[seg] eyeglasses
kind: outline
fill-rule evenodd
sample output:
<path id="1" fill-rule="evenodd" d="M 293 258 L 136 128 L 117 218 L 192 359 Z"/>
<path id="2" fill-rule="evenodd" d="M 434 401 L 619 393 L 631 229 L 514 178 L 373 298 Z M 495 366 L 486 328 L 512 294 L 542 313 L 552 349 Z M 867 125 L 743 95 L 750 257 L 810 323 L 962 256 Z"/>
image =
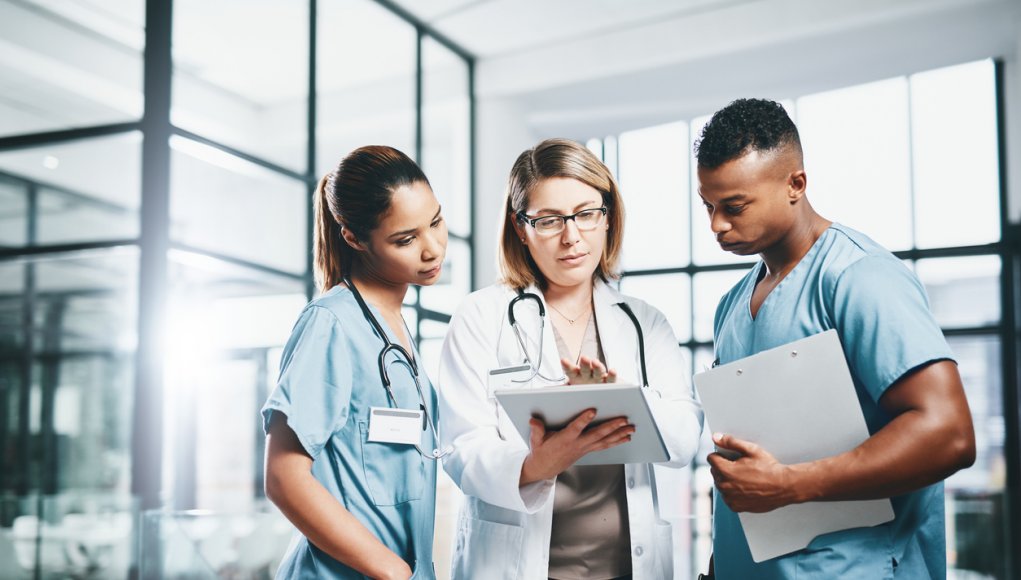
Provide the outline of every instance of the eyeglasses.
<path id="1" fill-rule="evenodd" d="M 522 211 L 517 212 L 517 219 L 522 222 L 527 222 L 541 235 L 553 235 L 563 231 L 568 220 L 573 220 L 580 231 L 587 231 L 595 229 L 603 222 L 608 208 L 604 207 L 586 209 L 570 215 L 551 215 L 536 217 L 529 217 Z"/>

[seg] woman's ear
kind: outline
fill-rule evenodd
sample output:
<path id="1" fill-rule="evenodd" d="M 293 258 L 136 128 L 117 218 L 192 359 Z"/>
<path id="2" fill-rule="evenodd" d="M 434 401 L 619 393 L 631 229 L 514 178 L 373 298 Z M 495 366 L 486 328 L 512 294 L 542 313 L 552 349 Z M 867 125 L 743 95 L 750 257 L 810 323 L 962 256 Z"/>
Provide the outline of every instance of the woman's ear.
<path id="1" fill-rule="evenodd" d="M 524 243 L 526 239 L 525 232 L 525 228 L 523 222 L 518 219 L 514 214 L 509 214 L 507 219 L 509 219 L 513 227 L 517 238 L 521 240 L 523 244 L 528 245 Z"/>
<path id="2" fill-rule="evenodd" d="M 341 236 L 346 243 L 353 249 L 357 251 L 363 252 L 367 250 L 364 244 L 361 243 L 350 229 L 342 226 L 341 231 Z"/>

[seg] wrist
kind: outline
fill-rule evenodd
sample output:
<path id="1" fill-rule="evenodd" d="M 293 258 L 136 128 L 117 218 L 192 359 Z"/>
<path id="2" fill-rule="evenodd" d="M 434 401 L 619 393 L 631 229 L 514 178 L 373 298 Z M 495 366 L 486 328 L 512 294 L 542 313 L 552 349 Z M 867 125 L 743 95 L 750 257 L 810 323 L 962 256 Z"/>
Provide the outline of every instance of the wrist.
<path id="1" fill-rule="evenodd" d="M 788 483 L 787 487 L 792 494 L 792 503 L 797 504 L 823 500 L 823 495 L 821 488 L 821 483 L 818 472 L 813 463 L 804 463 L 785 466 L 786 475 Z"/>
<path id="2" fill-rule="evenodd" d="M 530 452 L 525 458 L 522 464 L 519 482 L 519 487 L 523 487 L 539 480 L 535 475 L 534 470 L 534 463 L 533 456 Z"/>
<path id="3" fill-rule="evenodd" d="M 398 560 L 390 565 L 377 576 L 378 580 L 406 580 L 411 577 L 412 572 L 410 566 L 403 560 L 394 556 Z"/>

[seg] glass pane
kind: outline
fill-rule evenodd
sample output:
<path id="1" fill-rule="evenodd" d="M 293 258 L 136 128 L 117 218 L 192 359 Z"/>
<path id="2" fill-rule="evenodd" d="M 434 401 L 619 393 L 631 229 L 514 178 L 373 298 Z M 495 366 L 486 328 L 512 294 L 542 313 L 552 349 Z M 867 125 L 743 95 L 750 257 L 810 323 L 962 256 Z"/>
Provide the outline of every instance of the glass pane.
<path id="1" fill-rule="evenodd" d="M 423 340 L 428 339 L 444 339 L 445 337 L 448 325 L 447 323 L 432 319 L 423 319 L 421 322 L 421 337 Z"/>
<path id="2" fill-rule="evenodd" d="M 749 262 L 753 257 L 740 256 L 721 250 L 711 230 L 707 212 L 698 193 L 699 185 L 697 173 L 697 162 L 694 156 L 694 142 L 700 138 L 702 129 L 709 120 L 711 116 L 702 116 L 691 121 L 688 154 L 690 163 L 691 202 L 692 258 L 693 262 L 701 265 Z"/>
<path id="3" fill-rule="evenodd" d="M 4 136 L 136 120 L 141 117 L 143 106 L 142 87 L 145 1 L 118 1 L 115 6 L 103 3 L 34 0 L 29 2 L 0 2 L 0 36 L 4 42 L 0 72 L 0 136 Z"/>
<path id="4" fill-rule="evenodd" d="M 471 253 L 468 243 L 452 238 L 448 242 L 447 251 L 442 272 L 439 281 L 432 286 L 424 286 L 420 288 L 420 303 L 423 307 L 437 311 L 452 314 L 462 300 L 471 290 Z"/>
<path id="5" fill-rule="evenodd" d="M 997 256 L 966 257 L 918 260 L 915 266 L 916 272 L 926 288 L 930 303 L 930 308 L 941 327 L 948 328 L 978 327 L 998 324 L 1001 318 L 1000 281 L 1001 259 Z"/>
<path id="6" fill-rule="evenodd" d="M 687 124 L 679 122 L 622 133 L 619 138 L 619 180 L 626 213 L 625 236 L 622 265 L 627 270 L 683 266 L 690 262 L 689 231 L 685 226 L 689 223 L 688 184 Z"/>
<path id="7" fill-rule="evenodd" d="M 15 178 L 5 183 L 19 183 L 23 193 L 19 201 L 7 188 L 0 186 L 12 210 L 19 213 L 9 217 L 4 213 L 4 220 L 13 218 L 24 223 L 30 205 L 28 195 L 36 195 L 37 221 L 35 244 L 48 244 L 138 237 L 139 219 L 141 172 L 141 132 L 132 132 L 118 135 L 0 153 L 0 172 Z M 24 243 L 33 243 L 25 235 Z"/>
<path id="8" fill-rule="evenodd" d="M 168 427 L 165 458 L 177 457 L 177 464 L 169 468 L 181 487 L 193 476 L 195 484 L 195 507 L 222 510 L 251 510 L 256 493 L 258 465 L 262 462 L 260 410 L 279 370 L 268 365 L 276 350 L 285 343 L 305 302 L 303 282 L 269 275 L 194 254 L 172 250 L 169 263 L 170 295 L 167 322 L 165 421 Z"/>
<path id="9" fill-rule="evenodd" d="M 26 300 L 24 293 L 26 278 L 26 266 L 17 262 L 0 262 L 0 496 L 4 491 L 17 489 L 18 484 L 26 474 L 19 470 L 19 461 L 25 455 L 20 451 L 21 446 L 15 443 L 19 435 L 19 428 L 27 419 L 21 405 L 25 401 L 31 382 L 22 363 L 30 327 L 26 318 Z"/>
<path id="10" fill-rule="evenodd" d="M 700 373 L 712 369 L 715 358 L 713 347 L 700 347 L 695 350 L 693 365 L 694 366 L 693 370 L 694 374 Z"/>
<path id="11" fill-rule="evenodd" d="M 728 291 L 746 274 L 748 270 L 728 270 L 716 272 L 706 272 L 695 274 L 693 286 L 694 300 L 693 332 L 695 341 L 713 341 L 713 325 L 716 309 L 722 296 Z"/>
<path id="12" fill-rule="evenodd" d="M 53 491 L 67 489 L 128 493 L 130 489 L 130 451 L 136 334 L 138 252 L 134 246 L 86 253 L 52 255 L 42 259 L 1 265 L 4 298 L 0 303 L 0 439 L 0 486 L 9 491 L 23 481 L 29 489 Z M 31 352 L 25 352 L 27 332 L 32 333 Z M 27 358 L 33 362 L 29 373 L 19 364 Z M 32 315 L 26 319 L 25 312 L 30 303 L 33 307 Z M 52 431 L 43 431 L 42 425 L 52 425 Z"/>
<path id="13" fill-rule="evenodd" d="M 713 430 L 711 425 L 706 420 L 701 435 L 699 449 L 694 460 L 695 465 L 707 466 L 706 458 L 709 453 L 713 452 L 715 448 L 712 439 Z M 694 364 L 695 374 L 703 372 L 712 368 L 715 357 L 714 351 L 712 347 L 699 347 L 695 350 L 694 359 Z M 708 494 L 708 490 L 713 486 L 711 476 L 705 484 L 709 487 L 702 488 L 703 493 Z M 696 470 L 696 474 L 701 473 Z M 696 397 L 698 397 L 696 389 Z"/>
<path id="14" fill-rule="evenodd" d="M 321 175 L 336 168 L 340 159 L 359 146 L 374 144 L 392 146 L 415 158 L 415 90 L 417 38 L 415 28 L 372 0 L 336 0 L 318 3 L 317 116 L 317 149 L 316 174 Z"/>
<path id="15" fill-rule="evenodd" d="M 887 80 L 803 97 L 797 100 L 797 122 L 803 146 L 808 183 L 808 199 L 822 216 L 862 232 L 890 250 L 908 249 L 912 244 L 911 225 L 911 166 L 908 109 L 908 84 L 904 77 Z"/>
<path id="16" fill-rule="evenodd" d="M 418 324 L 417 310 L 412 306 L 402 306 L 401 310 L 404 321 L 410 334 L 410 340 L 417 343 L 419 337 L 416 331 Z M 407 294 L 411 295 L 414 293 L 410 292 Z"/>
<path id="17" fill-rule="evenodd" d="M 304 183 L 286 177 L 202 144 L 174 136 L 171 140 L 171 240 L 193 247 L 294 273 L 302 273 L 306 270 L 307 234 L 307 191 Z"/>
<path id="18" fill-rule="evenodd" d="M 663 312 L 672 327 L 677 338 L 678 342 L 685 342 L 691 339 L 691 286 L 690 277 L 686 274 L 666 274 L 664 275 L 628 276 L 622 278 L 620 286 L 621 292 L 642 299 Z"/>
<path id="19" fill-rule="evenodd" d="M 618 162 L 619 158 L 618 154 L 619 150 L 619 144 L 616 136 L 607 136 L 603 141 L 603 162 L 608 168 L 615 179 L 619 179 Z"/>
<path id="20" fill-rule="evenodd" d="M 26 183 L 0 174 L 0 247 L 17 247 L 26 245 L 28 241 L 28 187 Z"/>
<path id="21" fill-rule="evenodd" d="M 470 110 L 467 63 L 454 53 L 429 37 L 425 37 L 422 42 L 423 82 L 422 138 L 423 144 L 422 167 L 443 207 L 443 211 L 450 233 L 466 236 L 470 233 L 470 170 L 471 154 Z"/>
<path id="22" fill-rule="evenodd" d="M 448 325 L 446 323 L 435 320 L 428 319 L 421 322 L 421 334 L 420 341 L 418 345 L 419 352 L 423 360 L 423 368 L 430 380 L 435 381 L 438 376 L 440 358 L 442 346 L 446 333 Z"/>
<path id="23" fill-rule="evenodd" d="M 998 147 L 994 66 L 991 60 L 915 74 L 911 78 L 912 143 L 914 152 L 916 239 L 918 247 L 935 247 L 990 243 L 1000 240 L 999 207 Z"/>
<path id="24" fill-rule="evenodd" d="M 1006 512 L 1005 494 L 1006 482 L 1005 434 L 1001 366 L 1001 342 L 996 336 L 983 337 L 954 337 L 948 341 L 957 358 L 973 419 L 976 439 L 976 461 L 972 467 L 955 474 L 946 480 L 948 564 L 951 569 L 973 572 L 978 577 L 1007 578 L 1004 564 L 1007 547 L 1005 540 Z"/>
<path id="25" fill-rule="evenodd" d="M 234 0 L 176 0 L 174 4 L 173 45 L 174 73 L 171 117 L 174 125 L 301 172 L 306 171 L 307 113 L 309 56 L 309 26 L 308 3 L 285 0 L 266 0 L 245 4 L 242 17 Z"/>

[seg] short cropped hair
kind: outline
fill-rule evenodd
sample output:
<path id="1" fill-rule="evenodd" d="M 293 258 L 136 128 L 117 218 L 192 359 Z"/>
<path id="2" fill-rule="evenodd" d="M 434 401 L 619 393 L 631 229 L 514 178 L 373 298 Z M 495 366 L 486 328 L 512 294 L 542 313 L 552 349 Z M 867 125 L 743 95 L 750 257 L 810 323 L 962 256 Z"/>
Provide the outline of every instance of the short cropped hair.
<path id="1" fill-rule="evenodd" d="M 546 279 L 519 238 L 513 226 L 519 212 L 525 212 L 529 204 L 529 195 L 544 180 L 558 177 L 575 179 L 597 190 L 601 195 L 603 204 L 607 209 L 607 241 L 594 274 L 605 281 L 618 277 L 616 270 L 622 246 L 625 215 L 619 188 L 610 171 L 591 151 L 579 143 L 565 139 L 547 139 L 520 154 L 513 166 L 509 177 L 500 236 L 499 263 L 503 282 L 515 289 L 524 289 L 533 283 L 545 290 Z"/>
<path id="2" fill-rule="evenodd" d="M 798 130 L 782 105 L 774 101 L 762 99 L 738 99 L 716 112 L 705 126 L 694 146 L 698 167 L 714 169 L 753 150 L 763 152 L 772 151 L 792 145 L 800 156 L 802 151 Z"/>

